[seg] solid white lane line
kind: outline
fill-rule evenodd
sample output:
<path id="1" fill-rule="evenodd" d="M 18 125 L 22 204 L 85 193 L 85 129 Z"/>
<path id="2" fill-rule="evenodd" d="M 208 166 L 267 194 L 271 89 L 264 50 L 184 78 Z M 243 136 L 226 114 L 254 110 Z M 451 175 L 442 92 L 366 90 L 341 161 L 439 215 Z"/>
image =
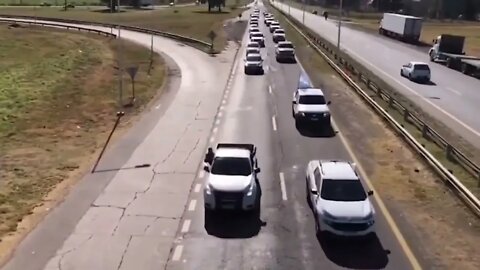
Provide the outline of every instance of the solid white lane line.
<path id="1" fill-rule="evenodd" d="M 191 199 L 188 209 L 188 211 L 194 211 L 196 207 L 197 200 L 193 199 L 192 201 Z"/>
<path id="2" fill-rule="evenodd" d="M 178 261 L 181 257 L 183 250 L 183 245 L 177 245 L 175 249 L 172 257 L 172 261 Z"/>
<path id="3" fill-rule="evenodd" d="M 446 89 L 452 92 L 457 95 L 461 96 L 462 94 L 458 91 L 454 89 L 449 87 L 445 87 Z"/>
<path id="4" fill-rule="evenodd" d="M 270 86 L 268 86 L 268 90 L 271 95 L 272 93 L 272 87 Z"/>
<path id="5" fill-rule="evenodd" d="M 272 116 L 272 120 L 273 130 L 276 131 L 277 129 L 276 119 L 275 116 Z"/>
<path id="6" fill-rule="evenodd" d="M 201 188 L 201 184 L 196 184 L 194 190 L 195 193 L 198 193 L 199 192 Z"/>
<path id="7" fill-rule="evenodd" d="M 282 172 L 279 173 L 280 180 L 280 184 L 282 196 L 282 198 L 285 202 L 287 199 L 287 195 L 285 181 L 284 177 L 284 173 Z"/>
<path id="8" fill-rule="evenodd" d="M 188 219 L 186 220 L 185 220 L 182 226 L 181 232 L 184 233 L 188 232 L 190 227 L 191 221 L 192 220 Z"/>

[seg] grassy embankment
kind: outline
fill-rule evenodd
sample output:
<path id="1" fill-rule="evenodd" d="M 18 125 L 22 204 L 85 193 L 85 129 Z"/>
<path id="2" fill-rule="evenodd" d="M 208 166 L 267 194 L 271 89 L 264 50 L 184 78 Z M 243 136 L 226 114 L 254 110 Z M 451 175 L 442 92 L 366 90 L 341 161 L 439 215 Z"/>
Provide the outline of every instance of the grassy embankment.
<path id="1" fill-rule="evenodd" d="M 250 0 L 227 0 L 226 6 L 221 13 L 214 11 L 208 13 L 207 5 L 176 7 L 171 7 L 153 10 L 149 9 L 133 10 L 135 9 L 127 9 L 123 12 L 111 14 L 104 9 L 71 9 L 65 12 L 60 7 L 11 8 L 0 8 L 0 15 L 20 15 L 46 17 L 69 19 L 109 23 L 115 23 L 148 28 L 174 33 L 198 39 L 209 42 L 208 33 L 212 30 L 217 33 L 217 37 L 214 42 L 214 47 L 217 52 L 222 50 L 227 45 L 227 37 L 224 29 L 224 21 L 236 17 L 245 9 L 239 8 L 251 2 Z"/>
<path id="2" fill-rule="evenodd" d="M 454 21 L 450 20 L 441 22 L 437 20 L 427 20 L 424 23 L 420 40 L 426 44 L 431 44 L 432 40 L 441 34 L 449 34 L 462 35 L 466 37 L 466 42 L 465 49 L 467 54 L 480 56 L 480 22 Z M 351 27 L 372 33 L 378 34 L 379 21 L 380 21 L 383 15 L 382 13 L 364 12 L 349 12 L 343 19 L 349 21 L 347 25 Z M 327 10 L 333 19 L 339 14 L 338 10 L 332 9 L 324 9 L 318 6 L 306 5 L 305 10 L 310 13 L 315 9 L 321 17 L 323 10 Z M 301 9 L 302 5 L 293 1 L 291 5 Z"/>
<path id="3" fill-rule="evenodd" d="M 115 113 L 118 109 L 118 87 L 116 53 L 117 40 L 93 34 L 83 34 L 60 30 L 32 27 L 9 28 L 6 24 L 0 24 L 0 96 L 0 254 L 4 255 L 5 236 L 16 230 L 17 224 L 37 206 L 45 201 L 45 196 L 59 184 L 70 186 L 92 163 L 92 159 L 105 140 L 116 118 Z M 166 69 L 162 58 L 155 54 L 152 68 L 148 76 L 150 54 L 149 50 L 129 42 L 123 42 L 123 59 L 125 66 L 138 65 L 139 70 L 136 76 L 136 101 L 133 107 L 125 108 L 126 115 L 120 128 L 125 127 L 159 92 L 166 76 Z M 126 104 L 131 95 L 129 75 L 124 74 L 124 100 Z"/>

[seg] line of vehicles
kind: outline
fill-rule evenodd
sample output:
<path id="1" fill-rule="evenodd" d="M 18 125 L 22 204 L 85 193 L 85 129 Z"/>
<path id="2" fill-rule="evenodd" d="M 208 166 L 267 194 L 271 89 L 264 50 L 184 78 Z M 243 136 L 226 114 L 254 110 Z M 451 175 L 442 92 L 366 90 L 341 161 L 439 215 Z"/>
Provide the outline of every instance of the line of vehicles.
<path id="1" fill-rule="evenodd" d="M 266 47 L 265 36 L 262 32 L 259 27 L 260 13 L 259 9 L 255 9 L 253 13 L 250 15 L 249 28 L 249 41 L 247 45 L 244 69 L 245 74 L 249 75 L 252 74 L 258 74 L 263 75 L 264 73 L 263 61 L 260 49 Z M 287 62 L 296 64 L 295 51 L 293 44 L 286 39 L 285 31 L 281 27 L 278 21 L 275 20 L 272 14 L 265 12 L 263 13 L 264 19 L 264 24 L 268 27 L 271 34 L 273 42 L 276 43 L 275 57 L 277 62 L 282 63 Z"/>
<path id="2" fill-rule="evenodd" d="M 314 214 L 315 220 L 315 227 L 317 234 L 328 232 L 325 236 L 335 235 L 346 236 L 372 236 L 374 231 L 375 217 L 375 211 L 369 197 L 373 195 L 372 191 L 365 191 L 354 163 L 343 160 L 311 160 L 307 165 L 305 173 L 305 181 L 307 202 Z M 212 215 L 219 211 L 238 211 L 258 215 L 260 211 L 261 190 L 258 175 L 260 171 L 257 158 L 257 148 L 254 144 L 236 143 L 217 143 L 215 150 L 210 146 L 205 156 L 203 169 L 208 173 L 203 191 L 205 215 Z M 326 101 L 322 90 L 312 86 L 306 74 L 302 74 L 297 88 L 293 95 L 292 108 L 292 114 L 298 122 L 318 122 L 330 124 L 330 113 L 328 107 L 330 103 Z M 260 48 L 265 46 L 264 37 L 257 34 L 260 30 L 252 30 L 250 34 L 250 41 L 247 46 L 247 62 L 261 61 Z M 276 39 L 277 44 L 282 44 L 286 41 L 284 32 L 272 15 L 264 12 L 265 24 L 269 26 L 271 32 L 281 37 Z M 293 46 L 288 48 L 287 53 L 281 52 L 277 46 L 276 56 L 278 60 L 295 58 Z M 251 29 L 258 28 L 259 10 L 255 9 L 250 21 Z"/>

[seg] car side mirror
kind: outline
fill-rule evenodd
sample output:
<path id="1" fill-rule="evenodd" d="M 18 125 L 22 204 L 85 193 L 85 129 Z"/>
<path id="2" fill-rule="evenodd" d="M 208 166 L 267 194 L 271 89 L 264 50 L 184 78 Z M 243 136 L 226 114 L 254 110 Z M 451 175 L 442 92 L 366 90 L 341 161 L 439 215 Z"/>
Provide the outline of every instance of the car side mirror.
<path id="1" fill-rule="evenodd" d="M 261 169 L 260 168 L 256 168 L 254 171 L 256 172 L 254 173 L 260 173 L 261 171 Z"/>
<path id="2" fill-rule="evenodd" d="M 372 196 L 374 193 L 375 192 L 371 190 L 367 192 L 368 196 Z"/>
<path id="3" fill-rule="evenodd" d="M 204 168 L 204 171 L 209 172 L 210 172 L 210 170 L 209 166 L 204 166 L 203 170 Z"/>
<path id="4" fill-rule="evenodd" d="M 330 105 L 331 103 L 331 101 L 329 101 L 328 100 L 327 105 Z"/>
<path id="5" fill-rule="evenodd" d="M 296 104 L 296 101 L 294 100 L 292 100 L 292 104 Z"/>
<path id="6" fill-rule="evenodd" d="M 315 195 L 318 195 L 318 191 L 315 189 L 311 189 L 311 193 Z"/>

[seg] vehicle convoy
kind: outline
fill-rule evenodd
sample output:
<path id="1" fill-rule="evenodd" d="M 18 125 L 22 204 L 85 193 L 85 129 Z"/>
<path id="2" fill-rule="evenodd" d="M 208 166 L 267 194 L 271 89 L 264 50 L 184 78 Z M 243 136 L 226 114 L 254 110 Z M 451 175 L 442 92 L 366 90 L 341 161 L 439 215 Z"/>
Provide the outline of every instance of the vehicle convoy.
<path id="1" fill-rule="evenodd" d="M 383 18 L 380 23 L 379 29 L 379 33 L 383 35 L 390 36 L 405 41 L 414 42 L 418 42 L 421 34 L 422 29 L 423 19 L 418 17 L 392 13 L 384 13 Z"/>
<path id="2" fill-rule="evenodd" d="M 373 191 L 365 192 L 359 176 L 355 169 L 355 164 L 347 161 L 337 160 L 312 160 L 307 164 L 306 175 L 306 183 L 307 201 L 313 212 L 315 217 L 315 227 L 317 234 L 327 232 L 335 235 L 344 236 L 370 236 L 375 230 L 374 226 L 375 222 L 375 211 L 373 206 L 368 197 L 373 195 Z"/>
<path id="3" fill-rule="evenodd" d="M 411 81 L 415 81 L 428 82 L 431 80 L 431 71 L 428 65 L 428 64 L 421 62 L 410 62 L 407 64 L 403 65 L 400 71 L 400 75 L 403 77 L 408 77 Z"/>
<path id="4" fill-rule="evenodd" d="M 460 70 L 462 73 L 470 75 L 480 75 L 480 58 L 473 56 L 467 56 L 464 51 L 465 37 L 463 36 L 452 35 L 442 34 L 433 40 L 433 45 L 429 52 L 430 60 L 434 62 L 442 62 L 446 63 L 446 66 L 453 69 Z"/>
<path id="5" fill-rule="evenodd" d="M 259 43 L 261 47 L 265 47 L 265 42 L 264 38 L 263 33 L 259 32 L 251 32 L 250 35 L 250 39 L 251 41 Z"/>
<path id="6" fill-rule="evenodd" d="M 245 59 L 244 73 L 248 75 L 255 74 L 263 75 L 264 73 L 263 64 L 263 60 L 261 54 L 248 54 Z"/>
<path id="7" fill-rule="evenodd" d="M 279 41 L 276 46 L 275 55 L 277 63 L 278 62 L 290 62 L 295 63 L 296 61 L 294 45 L 289 41 Z"/>
<path id="8" fill-rule="evenodd" d="M 298 89 L 293 93 L 292 108 L 292 115 L 295 119 L 295 123 L 297 126 L 301 124 L 308 123 L 315 123 L 322 124 L 326 126 L 330 127 L 331 123 L 331 117 L 330 112 L 328 106 L 331 102 L 330 101 L 326 102 L 323 92 L 321 89 L 310 87 L 306 88 Z"/>
<path id="9" fill-rule="evenodd" d="M 257 174 L 261 171 L 258 167 L 256 155 L 256 147 L 252 144 L 218 143 L 215 152 L 211 149 L 212 156 L 206 155 L 204 170 L 209 173 L 207 179 L 204 190 L 204 206 L 206 212 L 210 212 L 220 210 L 258 211 L 260 206 L 260 200 Z"/>
<path id="10" fill-rule="evenodd" d="M 285 33 L 277 32 L 277 31 L 281 29 L 276 29 L 278 30 L 275 30 L 272 36 L 272 38 L 273 42 L 277 43 L 282 41 L 286 41 L 286 38 Z"/>

